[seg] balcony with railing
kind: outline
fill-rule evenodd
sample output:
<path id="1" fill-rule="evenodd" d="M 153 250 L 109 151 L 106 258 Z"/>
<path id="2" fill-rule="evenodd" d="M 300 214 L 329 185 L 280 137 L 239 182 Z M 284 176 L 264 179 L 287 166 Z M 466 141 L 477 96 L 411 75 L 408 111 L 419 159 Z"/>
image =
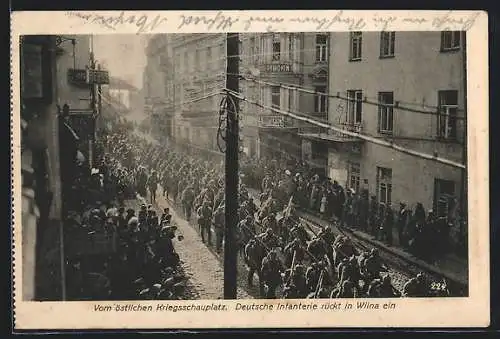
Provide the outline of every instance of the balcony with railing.
<path id="1" fill-rule="evenodd" d="M 298 128 L 299 134 L 326 134 L 328 129 L 314 125 L 307 122 L 300 121 L 299 123 L 299 127 Z M 307 114 L 307 116 L 316 121 L 322 122 L 324 123 L 328 123 L 328 113 L 326 112 L 311 112 Z"/>
<path id="2" fill-rule="evenodd" d="M 246 42 L 243 48 L 248 57 L 243 60 L 244 66 L 248 66 L 259 70 L 261 76 L 265 77 L 272 76 L 300 76 L 303 74 L 300 45 L 301 47 L 301 39 L 300 34 L 290 33 L 275 33 L 271 34 L 261 34 L 252 42 Z"/>

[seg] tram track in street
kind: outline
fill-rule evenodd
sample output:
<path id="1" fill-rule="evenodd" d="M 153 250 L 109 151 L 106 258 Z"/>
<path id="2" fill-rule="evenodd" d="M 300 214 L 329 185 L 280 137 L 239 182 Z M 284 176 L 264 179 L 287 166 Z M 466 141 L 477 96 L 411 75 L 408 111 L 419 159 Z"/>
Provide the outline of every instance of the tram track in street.
<path id="1" fill-rule="evenodd" d="M 419 264 L 401 255 L 397 255 L 395 251 L 388 250 L 388 246 L 384 246 L 360 236 L 354 231 L 348 228 L 340 226 L 336 223 L 327 223 L 332 226 L 332 230 L 336 235 L 341 234 L 348 237 L 359 251 L 368 251 L 372 248 L 377 248 L 381 257 L 385 263 L 387 263 L 391 272 L 389 272 L 395 285 L 405 285 L 399 281 L 402 279 L 406 280 L 417 275 L 419 273 L 423 273 L 429 281 L 432 289 L 443 289 L 443 281 L 446 281 L 446 285 L 451 296 L 460 297 L 467 295 L 467 285 L 462 282 L 443 274 L 423 263 Z M 301 221 L 313 227 L 318 231 L 324 227 L 314 218 L 301 211 L 298 213 Z M 401 290 L 403 286 L 395 286 Z"/>
<path id="2" fill-rule="evenodd" d="M 362 237 L 353 230 L 325 220 L 319 220 L 320 218 L 312 215 L 302 209 L 298 209 L 299 219 L 302 223 L 306 225 L 306 231 L 312 236 L 320 232 L 326 225 L 330 226 L 335 235 L 343 235 L 348 237 L 358 251 L 369 251 L 373 248 L 377 248 L 382 259 L 387 264 L 393 285 L 401 292 L 407 280 L 414 277 L 419 273 L 423 273 L 429 281 L 432 288 L 437 290 L 442 289 L 445 284 L 449 291 L 449 295 L 455 297 L 460 297 L 467 296 L 467 284 L 455 278 L 439 272 L 429 264 L 423 263 L 416 260 L 410 260 L 404 256 L 398 255 L 396 251 L 390 249 L 376 242 L 368 240 L 367 237 Z M 258 192 L 254 189 L 247 189 L 258 206 L 261 204 L 258 198 Z M 446 280 L 446 284 L 442 283 Z"/>

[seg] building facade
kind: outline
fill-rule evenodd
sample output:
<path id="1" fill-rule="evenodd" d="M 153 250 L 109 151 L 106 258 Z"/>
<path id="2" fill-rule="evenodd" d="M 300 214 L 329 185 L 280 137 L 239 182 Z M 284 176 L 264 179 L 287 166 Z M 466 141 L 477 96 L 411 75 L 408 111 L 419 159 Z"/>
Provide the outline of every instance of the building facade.
<path id="1" fill-rule="evenodd" d="M 303 136 L 306 126 L 268 108 L 309 115 L 317 119 L 327 119 L 327 98 L 289 88 L 298 87 L 307 88 L 311 91 L 328 93 L 328 48 L 329 34 L 303 33 L 285 32 L 287 33 L 263 33 L 243 34 L 241 56 L 242 73 L 253 79 L 241 82 L 241 90 L 249 99 L 257 102 L 264 107 L 246 103 L 242 105 L 244 145 L 252 155 L 267 157 L 281 157 L 286 154 L 296 159 L 315 163 L 319 169 L 326 169 L 326 152 L 312 152 L 314 141 Z"/>
<path id="2" fill-rule="evenodd" d="M 137 111 L 142 112 L 144 108 L 144 103 L 142 91 L 137 88 L 131 84 L 119 78 L 110 77 L 110 81 L 108 86 L 106 86 L 105 93 L 106 97 L 114 103 L 116 103 L 118 108 L 122 112 L 116 112 L 124 115 L 137 113 Z"/>
<path id="3" fill-rule="evenodd" d="M 143 77 L 144 109 L 145 113 L 150 119 L 150 124 L 152 128 L 152 133 L 163 137 L 167 140 L 172 140 L 174 131 L 173 126 L 175 109 L 174 105 L 173 80 L 174 67 L 172 61 L 172 51 L 170 41 L 171 34 L 155 34 L 148 40 L 146 51 L 147 59 Z"/>
<path id="4" fill-rule="evenodd" d="M 64 107 L 72 114 L 92 112 L 91 88 L 85 81 L 86 70 L 90 64 L 90 36 L 75 35 L 73 36 L 22 36 L 20 43 L 20 94 L 22 131 L 21 150 L 23 199 L 22 203 L 23 217 L 22 221 L 23 233 L 23 300 L 38 300 L 57 299 L 64 296 L 64 284 L 62 280 L 60 256 L 64 246 L 59 240 L 62 229 L 63 207 L 62 194 L 65 184 L 61 177 L 61 149 L 69 145 L 60 146 L 59 115 Z M 49 275 L 50 270 L 55 274 Z"/>
<path id="5" fill-rule="evenodd" d="M 351 33 L 331 33 L 329 94 L 329 121 L 338 127 L 390 142 L 409 149 L 465 163 L 466 101 L 464 35 L 458 32 L 349 32 Z M 327 131 L 316 135 L 328 148 L 328 160 L 329 176 L 356 191 L 365 188 L 380 201 L 396 207 L 398 202 L 406 201 L 412 207 L 419 202 L 427 209 L 432 209 L 439 215 L 446 215 L 466 206 L 466 174 L 462 169 L 417 157 L 353 137 Z M 452 230 L 456 233 L 463 230 Z"/>
<path id="6" fill-rule="evenodd" d="M 226 60 L 226 34 L 175 34 L 170 38 L 173 60 L 173 77 L 172 81 L 175 112 L 174 127 L 174 137 L 177 142 L 190 144 L 199 147 L 217 150 L 217 136 L 219 107 L 222 95 L 215 95 L 202 100 L 197 99 L 213 93 L 221 92 L 225 86 Z"/>

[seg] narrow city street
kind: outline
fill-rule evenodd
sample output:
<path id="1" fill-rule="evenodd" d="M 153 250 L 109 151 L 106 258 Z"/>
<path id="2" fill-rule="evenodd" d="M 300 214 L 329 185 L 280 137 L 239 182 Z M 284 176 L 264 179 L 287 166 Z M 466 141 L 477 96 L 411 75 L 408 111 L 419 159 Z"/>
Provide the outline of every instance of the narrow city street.
<path id="1" fill-rule="evenodd" d="M 182 235 L 182 240 L 175 239 L 174 242 L 175 249 L 181 258 L 181 265 L 189 280 L 187 288 L 188 292 L 185 295 L 186 299 L 203 299 L 210 300 L 223 298 L 224 276 L 224 272 L 222 263 L 215 253 L 202 244 L 200 237 L 194 228 L 178 213 L 172 203 L 163 197 L 161 188 L 157 194 L 157 202 L 156 207 L 159 212 L 165 208 L 169 207 L 174 224 L 178 226 L 178 235 Z M 252 296 L 247 293 L 244 289 L 238 288 L 237 294 L 239 299 L 252 299 Z M 140 200 L 134 201 L 136 210 L 142 202 L 147 203 L 141 196 Z"/>

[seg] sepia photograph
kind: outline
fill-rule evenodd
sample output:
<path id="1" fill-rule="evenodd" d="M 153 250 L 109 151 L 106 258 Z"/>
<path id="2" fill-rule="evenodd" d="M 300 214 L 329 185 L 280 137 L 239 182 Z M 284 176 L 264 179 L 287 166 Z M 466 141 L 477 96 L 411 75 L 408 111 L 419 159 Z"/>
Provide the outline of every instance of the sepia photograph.
<path id="1" fill-rule="evenodd" d="M 468 135 L 468 32 L 464 30 L 379 30 L 374 30 L 225 32 L 165 33 L 20 34 L 18 40 L 19 66 L 20 182 L 22 217 L 14 222 L 22 230 L 21 247 L 14 250 L 22 263 L 22 295 L 15 295 L 24 302 L 91 302 L 92 313 L 123 311 L 165 311 L 169 304 L 147 304 L 162 301 L 237 301 L 235 311 L 286 310 L 305 310 L 305 300 L 324 299 L 323 310 L 336 309 L 345 301 L 359 310 L 386 309 L 395 311 L 398 300 L 457 299 L 470 298 L 470 246 L 469 203 L 470 171 Z M 266 299 L 280 299 L 279 303 L 267 304 Z"/>

